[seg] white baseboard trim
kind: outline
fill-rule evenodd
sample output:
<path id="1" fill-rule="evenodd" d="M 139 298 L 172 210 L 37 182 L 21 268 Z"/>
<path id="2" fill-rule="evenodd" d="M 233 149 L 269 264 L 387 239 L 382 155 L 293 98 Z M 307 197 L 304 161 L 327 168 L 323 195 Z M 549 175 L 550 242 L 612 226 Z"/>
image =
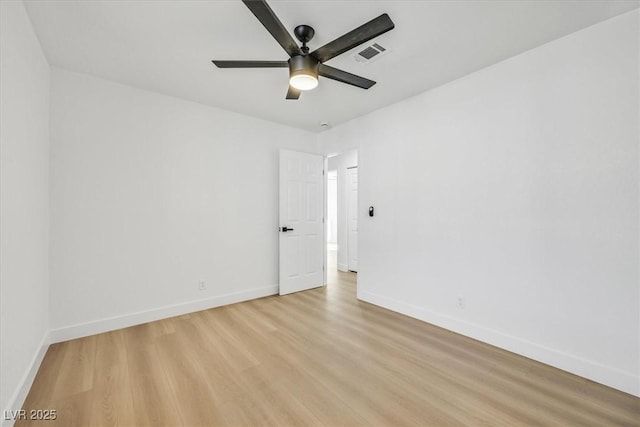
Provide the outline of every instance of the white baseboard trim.
<path id="1" fill-rule="evenodd" d="M 21 409 L 23 405 L 34 380 L 38 370 L 43 360 L 49 346 L 50 340 L 50 336 L 48 332 L 43 335 L 43 337 L 40 342 L 38 349 L 31 362 L 27 370 L 22 377 L 18 387 L 8 402 L 8 407 L 3 409 L 2 427 L 10 427 L 14 425 L 15 421 L 14 419 L 6 419 L 12 410 L 14 414 Z"/>
<path id="2" fill-rule="evenodd" d="M 137 325 L 176 316 L 249 300 L 277 294 L 279 289 L 278 284 L 274 285 L 251 289 L 173 305 L 102 319 L 55 329 L 50 332 L 50 342 L 55 343 Z"/>
<path id="3" fill-rule="evenodd" d="M 596 363 L 555 349 L 546 347 L 517 337 L 508 335 L 498 331 L 428 310 L 421 307 L 373 293 L 358 289 L 357 295 L 358 299 L 449 330 L 535 360 L 591 380 L 630 394 L 640 397 L 640 376 Z"/>
<path id="4" fill-rule="evenodd" d="M 348 272 L 348 265 L 346 264 L 342 264 L 338 263 L 337 268 L 340 271 L 344 272 Z"/>

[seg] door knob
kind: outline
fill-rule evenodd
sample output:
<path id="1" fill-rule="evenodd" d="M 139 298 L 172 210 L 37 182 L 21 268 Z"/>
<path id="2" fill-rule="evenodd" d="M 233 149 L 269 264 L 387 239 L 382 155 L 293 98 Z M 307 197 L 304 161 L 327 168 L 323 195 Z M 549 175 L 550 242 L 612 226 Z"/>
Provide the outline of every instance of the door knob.
<path id="1" fill-rule="evenodd" d="M 285 226 L 286 227 L 282 227 L 281 230 L 283 232 L 291 231 L 295 230 L 293 228 L 289 228 Z"/>

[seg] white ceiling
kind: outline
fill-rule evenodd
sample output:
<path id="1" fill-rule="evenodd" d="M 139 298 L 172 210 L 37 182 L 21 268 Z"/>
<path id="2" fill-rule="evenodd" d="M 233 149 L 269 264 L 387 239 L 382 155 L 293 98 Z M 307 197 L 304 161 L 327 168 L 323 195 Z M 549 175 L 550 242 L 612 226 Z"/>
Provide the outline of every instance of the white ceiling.
<path id="1" fill-rule="evenodd" d="M 319 131 L 321 120 L 336 125 L 440 85 L 537 46 L 638 7 L 638 0 L 474 1 L 340 1 L 335 0 L 289 1 L 270 0 L 269 4 L 288 30 L 302 23 L 315 27 L 316 34 L 309 47 L 313 50 L 384 12 L 388 13 L 396 25 L 395 29 L 373 40 L 390 49 L 390 53 L 371 63 L 357 63 L 352 56 L 357 49 L 330 60 L 326 64 L 378 81 L 370 90 L 364 90 L 323 78 L 315 90 L 303 93 L 299 101 L 284 100 L 288 84 L 288 69 L 217 69 L 210 59 L 244 59 L 287 60 L 288 56 L 241 1 L 199 1 L 39 0 L 24 2 L 46 55 L 52 65 L 133 86 L 313 131 Z"/>

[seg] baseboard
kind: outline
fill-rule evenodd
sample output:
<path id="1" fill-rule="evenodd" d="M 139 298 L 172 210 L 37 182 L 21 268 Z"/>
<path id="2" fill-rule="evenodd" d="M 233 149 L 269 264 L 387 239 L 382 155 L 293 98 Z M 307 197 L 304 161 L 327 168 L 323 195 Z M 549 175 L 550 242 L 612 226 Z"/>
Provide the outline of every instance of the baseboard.
<path id="1" fill-rule="evenodd" d="M 12 419 L 5 419 L 10 410 L 14 413 L 23 408 L 22 407 L 35 378 L 35 377 L 48 349 L 50 341 L 49 333 L 45 333 L 39 345 L 38 350 L 32 359 L 28 369 L 22 377 L 18 387 L 9 401 L 8 407 L 3 409 L 2 427 L 12 427 L 16 421 Z"/>
<path id="2" fill-rule="evenodd" d="M 358 299 L 426 322 L 469 337 L 535 360 L 605 385 L 630 394 L 640 397 L 640 377 L 636 375 L 603 365 L 554 349 L 550 348 L 488 328 L 438 313 L 401 301 L 358 289 Z"/>
<path id="3" fill-rule="evenodd" d="M 342 264 L 338 263 L 337 268 L 339 271 L 348 272 L 348 265 L 346 264 Z"/>
<path id="4" fill-rule="evenodd" d="M 272 295 L 278 294 L 278 284 L 264 287 L 256 288 L 243 291 L 221 295 L 209 298 L 198 300 L 122 315 L 69 326 L 52 330 L 50 334 L 50 342 L 54 343 L 110 331 L 194 312 Z"/>

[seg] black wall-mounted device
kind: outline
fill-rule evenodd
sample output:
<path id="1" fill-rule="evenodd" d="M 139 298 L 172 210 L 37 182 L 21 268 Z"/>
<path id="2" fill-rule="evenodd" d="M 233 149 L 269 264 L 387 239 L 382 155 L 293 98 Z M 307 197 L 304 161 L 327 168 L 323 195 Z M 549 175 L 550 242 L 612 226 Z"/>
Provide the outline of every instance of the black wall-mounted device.
<path id="1" fill-rule="evenodd" d="M 369 216 L 372 217 L 374 216 L 374 208 L 375 207 L 371 206 L 369 208 Z"/>

